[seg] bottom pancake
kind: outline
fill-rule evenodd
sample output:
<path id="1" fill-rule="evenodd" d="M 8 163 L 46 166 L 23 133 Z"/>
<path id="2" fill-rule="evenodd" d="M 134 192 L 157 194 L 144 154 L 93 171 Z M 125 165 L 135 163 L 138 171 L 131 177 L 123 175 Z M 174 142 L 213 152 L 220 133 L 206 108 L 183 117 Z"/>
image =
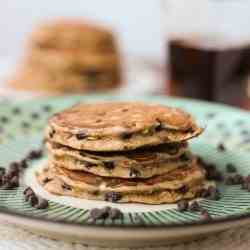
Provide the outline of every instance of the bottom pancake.
<path id="1" fill-rule="evenodd" d="M 58 195 L 71 196 L 85 199 L 96 200 L 103 200 L 121 203 L 131 202 L 151 204 L 174 203 L 182 199 L 191 199 L 199 196 L 205 184 L 204 171 L 199 166 L 195 166 L 183 169 L 181 172 L 178 170 L 173 171 L 166 176 L 159 176 L 145 180 L 138 180 L 130 181 L 113 179 L 114 184 L 110 178 L 105 178 L 82 172 L 66 170 L 62 168 L 57 168 L 53 166 L 50 166 L 45 168 L 37 174 L 38 182 L 49 192 Z"/>

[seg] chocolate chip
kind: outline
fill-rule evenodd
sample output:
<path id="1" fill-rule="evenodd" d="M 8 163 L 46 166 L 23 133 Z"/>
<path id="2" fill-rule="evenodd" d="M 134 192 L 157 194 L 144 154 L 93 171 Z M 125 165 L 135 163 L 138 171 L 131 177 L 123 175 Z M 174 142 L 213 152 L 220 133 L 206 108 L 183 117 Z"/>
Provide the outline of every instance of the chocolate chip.
<path id="1" fill-rule="evenodd" d="M 120 210 L 116 208 L 112 208 L 109 213 L 109 218 L 113 220 L 118 219 L 122 219 L 123 218 L 123 214 Z"/>
<path id="2" fill-rule="evenodd" d="M 219 200 L 221 197 L 219 192 L 217 188 L 212 186 L 211 185 L 208 189 L 209 194 L 207 198 L 211 200 Z"/>
<path id="3" fill-rule="evenodd" d="M 100 119 L 98 119 L 94 122 L 99 123 L 103 121 Z"/>
<path id="4" fill-rule="evenodd" d="M 226 171 L 229 173 L 233 173 L 237 172 L 237 170 L 235 166 L 231 163 L 228 163 L 226 166 Z"/>
<path id="5" fill-rule="evenodd" d="M 206 172 L 206 176 L 208 180 L 212 180 L 219 181 L 223 180 L 223 178 L 222 174 L 218 169 L 217 171 L 216 167 L 212 164 L 205 166 Z"/>
<path id="6" fill-rule="evenodd" d="M 3 176 L 5 174 L 6 170 L 4 167 L 0 167 L 0 176 Z"/>
<path id="7" fill-rule="evenodd" d="M 28 196 L 34 195 L 34 191 L 29 187 L 28 187 L 24 190 L 23 195 L 24 193 L 25 197 L 30 197 Z"/>
<path id="8" fill-rule="evenodd" d="M 47 177 L 45 177 L 42 182 L 45 184 L 51 181 L 52 181 L 52 179 Z"/>
<path id="9" fill-rule="evenodd" d="M 32 207 L 36 206 L 38 203 L 38 198 L 34 193 L 32 196 L 31 194 L 28 198 L 28 201 Z"/>
<path id="10" fill-rule="evenodd" d="M 184 185 L 179 189 L 181 193 L 185 193 L 188 192 L 189 188 L 187 185 Z"/>
<path id="11" fill-rule="evenodd" d="M 178 211 L 183 212 L 188 210 L 189 204 L 187 200 L 180 200 L 179 202 L 178 200 L 177 207 Z"/>
<path id="12" fill-rule="evenodd" d="M 108 192 L 107 194 L 106 192 L 105 199 L 106 201 L 115 202 L 119 201 L 122 197 L 122 195 L 120 193 L 116 192 Z"/>
<path id="13" fill-rule="evenodd" d="M 201 211 L 202 208 L 201 207 L 197 201 L 192 202 L 189 206 L 189 210 L 192 212 L 197 212 Z"/>
<path id="14" fill-rule="evenodd" d="M 132 133 L 127 132 L 123 132 L 123 134 L 122 132 L 120 136 L 121 138 L 122 139 L 130 139 L 132 137 Z"/>
<path id="15" fill-rule="evenodd" d="M 212 218 L 208 211 L 204 209 L 201 211 L 202 218 L 207 221 L 213 220 L 212 219 Z"/>
<path id="16" fill-rule="evenodd" d="M 208 197 L 210 193 L 209 194 L 209 190 L 204 188 L 204 189 L 201 190 L 201 192 L 200 196 L 203 198 L 207 198 Z"/>
<path id="17" fill-rule="evenodd" d="M 248 130 L 242 130 L 240 131 L 241 135 L 249 135 L 250 133 L 250 131 Z"/>
<path id="18" fill-rule="evenodd" d="M 125 108 L 121 110 L 123 111 L 121 112 L 126 112 L 130 109 L 127 108 Z"/>
<path id="19" fill-rule="evenodd" d="M 14 107 L 16 108 L 13 108 L 12 112 L 14 112 L 12 113 L 16 115 L 21 113 L 21 109 L 19 107 Z"/>
<path id="20" fill-rule="evenodd" d="M 38 159 L 42 157 L 43 153 L 43 151 L 41 150 L 33 150 L 29 152 L 27 156 L 27 159 L 32 160 Z"/>
<path id="21" fill-rule="evenodd" d="M 95 166 L 97 165 L 90 162 L 85 161 L 84 164 L 84 166 L 88 169 L 93 168 L 91 167 Z"/>
<path id="22" fill-rule="evenodd" d="M 65 182 L 63 185 L 62 183 L 62 188 L 66 190 L 70 190 L 69 191 L 73 189 L 67 184 Z"/>
<path id="23" fill-rule="evenodd" d="M 82 132 L 83 133 L 76 134 L 76 138 L 79 140 L 80 140 L 84 139 L 88 137 L 87 134 Z"/>
<path id="24" fill-rule="evenodd" d="M 106 161 L 108 162 L 103 162 L 105 168 L 109 170 L 113 170 L 115 167 L 115 165 L 113 161 Z"/>
<path id="25" fill-rule="evenodd" d="M 140 176 L 140 174 L 139 170 L 138 170 L 134 168 L 130 168 L 129 172 L 129 176 L 131 177 L 135 177 L 135 178 Z"/>
<path id="26" fill-rule="evenodd" d="M 30 126 L 30 124 L 28 122 L 24 121 L 21 123 L 21 126 L 24 128 L 29 128 Z"/>
<path id="27" fill-rule="evenodd" d="M 217 114 L 210 112 L 212 113 L 207 113 L 206 116 L 208 119 L 211 119 L 215 117 L 216 115 Z"/>
<path id="28" fill-rule="evenodd" d="M 217 147 L 217 150 L 222 152 L 227 150 L 226 149 L 226 148 L 223 143 L 219 143 Z"/>
<path id="29" fill-rule="evenodd" d="M 49 204 L 47 200 L 40 197 L 39 196 L 37 204 L 35 204 L 35 208 L 40 209 L 44 209 L 48 208 Z"/>
<path id="30" fill-rule="evenodd" d="M 44 107 L 43 105 L 43 110 L 46 112 L 50 112 L 52 109 L 53 108 L 49 105 L 45 105 Z"/>
<path id="31" fill-rule="evenodd" d="M 54 138 L 53 137 L 56 131 L 53 129 L 51 131 L 50 129 L 49 136 L 50 138 Z"/>
<path id="32" fill-rule="evenodd" d="M 39 118 L 39 114 L 35 112 L 31 113 L 31 118 L 34 119 L 38 119 Z"/>
<path id="33" fill-rule="evenodd" d="M 159 132 L 163 130 L 164 128 L 164 127 L 161 121 L 158 120 L 157 122 L 159 123 L 155 126 L 155 129 L 154 127 L 155 132 Z"/>
<path id="34" fill-rule="evenodd" d="M 92 209 L 90 212 L 90 214 L 91 218 L 95 220 L 100 219 L 106 219 L 109 215 L 110 209 L 112 208 L 108 207 L 106 207 L 102 209 L 96 208 Z"/>
<path id="35" fill-rule="evenodd" d="M 5 123 L 9 122 L 9 118 L 5 116 L 1 116 L 3 117 L 0 117 L 0 121 L 3 123 Z"/>
<path id="36" fill-rule="evenodd" d="M 182 161 L 186 161 L 190 160 L 190 156 L 189 158 L 188 154 L 185 153 L 181 155 L 179 159 Z"/>
<path id="37" fill-rule="evenodd" d="M 20 161 L 19 166 L 24 169 L 28 167 L 27 161 L 24 159 Z"/>

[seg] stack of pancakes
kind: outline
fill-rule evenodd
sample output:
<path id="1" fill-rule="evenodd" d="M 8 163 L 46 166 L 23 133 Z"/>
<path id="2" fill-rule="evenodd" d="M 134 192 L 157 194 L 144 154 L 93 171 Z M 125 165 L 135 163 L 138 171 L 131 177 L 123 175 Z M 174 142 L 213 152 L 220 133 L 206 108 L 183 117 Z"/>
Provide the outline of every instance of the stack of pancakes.
<path id="1" fill-rule="evenodd" d="M 121 83 L 120 59 L 113 33 L 101 27 L 75 20 L 61 20 L 47 23 L 35 30 L 31 37 L 29 49 L 14 79 L 10 82 L 15 88 L 36 91 L 56 93 L 73 93 L 105 90 L 117 87 Z"/>
<path id="2" fill-rule="evenodd" d="M 127 102 L 118 102 L 116 103 L 80 104 L 55 115 L 50 119 L 46 132 L 46 138 L 49 157 L 47 166 L 37 173 L 38 182 L 49 192 L 59 195 L 72 196 L 86 199 L 103 200 L 115 202 L 135 202 L 151 204 L 174 203 L 181 199 L 190 199 L 199 196 L 205 184 L 205 171 L 198 163 L 196 157 L 189 151 L 187 140 L 199 135 L 203 130 L 197 125 L 191 116 L 182 110 L 159 105 L 151 105 L 143 103 Z"/>

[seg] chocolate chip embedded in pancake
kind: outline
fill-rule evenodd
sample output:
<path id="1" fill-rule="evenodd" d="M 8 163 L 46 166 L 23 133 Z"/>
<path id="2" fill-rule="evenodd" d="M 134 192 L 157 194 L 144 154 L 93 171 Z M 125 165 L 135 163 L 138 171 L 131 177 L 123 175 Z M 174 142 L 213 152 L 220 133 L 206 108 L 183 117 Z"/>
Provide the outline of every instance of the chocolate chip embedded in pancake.
<path id="1" fill-rule="evenodd" d="M 75 150 L 69 147 L 63 146 L 59 144 L 48 142 L 47 145 L 48 148 L 50 161 L 57 166 L 61 166 L 67 169 L 76 170 L 82 170 L 101 176 L 127 178 L 148 178 L 157 175 L 164 174 L 178 167 L 189 165 L 196 160 L 194 156 L 192 156 L 190 152 L 187 152 L 187 145 L 186 143 L 174 145 L 168 144 L 125 152 L 92 152 Z M 179 158 L 183 153 L 188 153 L 188 157 L 184 160 Z"/>
<path id="2" fill-rule="evenodd" d="M 122 180 L 118 185 L 108 178 L 108 183 L 106 178 L 99 178 L 97 179 L 90 174 L 83 174 L 79 175 L 73 171 L 59 169 L 63 171 L 58 174 L 58 168 L 49 167 L 45 169 L 37 175 L 38 180 L 43 187 L 49 192 L 54 194 L 68 196 L 72 196 L 86 199 L 101 200 L 106 200 L 114 202 L 133 202 L 150 204 L 173 203 L 182 199 L 190 199 L 199 196 L 202 189 L 205 184 L 203 172 L 201 169 L 195 167 L 187 172 L 187 170 L 181 173 L 174 172 L 170 178 L 157 178 L 148 182 L 133 183 L 137 185 L 131 185 L 131 182 Z M 44 178 L 48 178 L 52 181 L 46 183 L 42 182 Z M 177 183 L 179 181 L 183 182 L 183 184 Z M 182 188 L 185 184 L 185 189 Z"/>
<path id="3" fill-rule="evenodd" d="M 131 150 L 140 147 L 150 145 L 156 145 L 164 143 L 179 142 L 184 141 L 199 135 L 203 131 L 196 124 L 191 116 L 187 113 L 179 109 L 167 107 L 160 105 L 150 105 L 145 103 L 131 102 L 116 102 L 112 103 L 86 104 L 80 104 L 55 115 L 50 119 L 46 134 L 47 138 L 54 142 L 69 146 L 73 148 L 94 151 L 106 151 Z M 83 139 L 79 139 L 77 135 L 83 133 L 88 136 Z M 49 136 L 51 130 L 56 131 L 51 139 Z"/>

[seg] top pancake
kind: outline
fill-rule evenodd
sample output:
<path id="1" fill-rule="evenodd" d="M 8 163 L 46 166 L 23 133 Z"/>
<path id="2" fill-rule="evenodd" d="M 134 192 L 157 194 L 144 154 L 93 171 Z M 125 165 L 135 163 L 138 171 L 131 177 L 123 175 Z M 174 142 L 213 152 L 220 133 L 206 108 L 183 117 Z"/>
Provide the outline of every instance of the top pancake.
<path id="1" fill-rule="evenodd" d="M 180 142 L 185 141 L 193 137 L 197 136 L 202 132 L 202 128 L 198 127 L 192 117 L 187 113 L 179 109 L 155 104 L 149 104 L 137 102 L 112 102 L 108 103 L 86 104 L 79 104 L 55 115 L 49 120 L 49 125 L 46 131 L 46 137 L 52 141 L 78 149 L 97 151 L 110 151 L 129 150 L 144 146 L 152 145 L 156 145 L 164 143 Z"/>
<path id="2" fill-rule="evenodd" d="M 47 49 L 66 50 L 82 50 L 95 52 L 102 53 L 112 53 L 116 51 L 116 47 L 113 35 L 111 31 L 103 27 L 92 24 L 88 22 L 84 22 L 81 20 L 70 19 L 68 20 L 58 20 L 53 22 L 49 22 L 42 25 L 33 32 L 31 40 L 31 46 L 34 48 Z"/>

